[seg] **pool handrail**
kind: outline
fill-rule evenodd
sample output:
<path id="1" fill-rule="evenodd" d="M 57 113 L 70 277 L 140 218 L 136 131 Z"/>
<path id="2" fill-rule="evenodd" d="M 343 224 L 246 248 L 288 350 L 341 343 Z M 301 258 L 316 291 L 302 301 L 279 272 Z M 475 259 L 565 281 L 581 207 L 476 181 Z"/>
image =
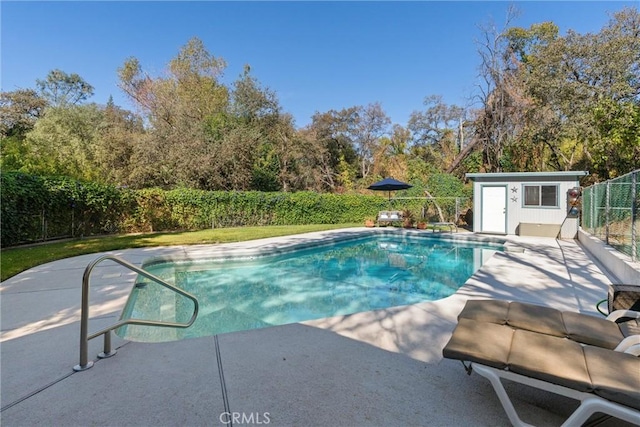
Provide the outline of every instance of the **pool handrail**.
<path id="1" fill-rule="evenodd" d="M 115 355 L 117 351 L 111 349 L 111 331 L 127 324 L 136 325 L 181 328 L 187 328 L 193 324 L 197 318 L 199 307 L 197 298 L 191 294 L 175 286 L 168 283 L 148 272 L 120 258 L 113 255 L 107 254 L 96 259 L 87 265 L 83 275 L 82 286 L 81 317 L 80 330 L 80 360 L 79 364 L 73 367 L 73 371 L 83 371 L 93 367 L 93 361 L 88 361 L 88 341 L 101 335 L 104 335 L 104 341 L 103 352 L 98 355 L 99 358 L 107 358 Z M 120 320 L 115 324 L 90 335 L 88 333 L 90 276 L 95 266 L 105 260 L 111 260 L 138 274 L 159 284 L 179 294 L 192 300 L 194 304 L 194 311 L 189 321 L 185 323 L 168 322 L 139 319 L 134 319 Z"/>

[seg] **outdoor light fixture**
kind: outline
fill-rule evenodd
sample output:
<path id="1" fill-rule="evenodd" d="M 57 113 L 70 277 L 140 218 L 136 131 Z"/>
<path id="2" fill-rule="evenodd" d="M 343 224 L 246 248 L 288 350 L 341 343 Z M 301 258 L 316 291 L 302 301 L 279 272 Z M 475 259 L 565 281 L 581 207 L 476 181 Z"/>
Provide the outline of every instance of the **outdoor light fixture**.
<path id="1" fill-rule="evenodd" d="M 579 216 L 581 209 L 581 199 L 582 191 L 581 187 L 573 187 L 567 191 L 567 218 L 576 218 Z"/>

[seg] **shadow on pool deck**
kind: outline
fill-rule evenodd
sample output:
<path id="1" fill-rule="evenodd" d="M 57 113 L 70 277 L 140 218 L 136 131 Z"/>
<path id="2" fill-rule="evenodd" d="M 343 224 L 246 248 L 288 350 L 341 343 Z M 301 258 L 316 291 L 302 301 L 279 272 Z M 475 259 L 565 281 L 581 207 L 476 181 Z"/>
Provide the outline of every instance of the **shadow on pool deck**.
<path id="1" fill-rule="evenodd" d="M 57 261 L 30 270 L 1 283 L 1 422 L 3 426 L 50 425 L 228 425 L 228 412 L 236 417 L 233 424 L 310 425 L 422 425 L 433 426 L 468 425 L 508 425 L 508 420 L 487 380 L 475 375 L 467 376 L 459 361 L 443 360 L 440 353 L 456 323 L 456 317 L 467 299 L 487 297 L 541 303 L 559 308 L 595 314 L 595 302 L 605 297 L 609 279 L 575 242 L 535 239 L 512 238 L 513 243 L 525 249 L 524 253 L 503 253 L 497 254 L 454 295 L 444 300 L 268 328 L 158 344 L 127 342 L 114 336 L 114 346 L 119 348 L 117 356 L 97 361 L 92 369 L 74 374 L 71 367 L 78 362 L 80 290 L 83 270 L 98 254 Z M 92 282 L 90 331 L 114 323 L 125 301 L 134 277 L 120 267 L 107 264 L 97 267 Z M 575 401 L 516 385 L 506 386 L 524 420 L 539 425 L 558 425 L 578 405 Z M 216 246 L 133 249 L 115 253 L 137 265 L 151 256 L 197 256 L 214 250 L 235 253 L 267 246 L 290 245 L 332 234 L 324 232 L 307 235 Z M 101 350 L 101 338 L 90 341 L 90 359 Z"/>

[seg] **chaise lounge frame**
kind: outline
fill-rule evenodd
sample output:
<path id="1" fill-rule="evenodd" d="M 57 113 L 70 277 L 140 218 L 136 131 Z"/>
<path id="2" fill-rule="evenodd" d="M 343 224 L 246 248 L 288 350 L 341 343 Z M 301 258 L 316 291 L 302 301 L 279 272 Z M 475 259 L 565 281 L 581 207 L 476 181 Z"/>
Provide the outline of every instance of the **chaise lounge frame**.
<path id="1" fill-rule="evenodd" d="M 605 399 L 588 392 L 582 392 L 562 386 L 511 372 L 476 363 L 471 361 L 469 366 L 464 365 L 470 375 L 471 369 L 490 381 L 511 423 L 517 427 L 535 427 L 520 419 L 503 385 L 501 380 L 505 379 L 581 401 L 580 405 L 562 425 L 564 427 L 583 425 L 593 414 L 601 412 L 637 425 L 640 421 L 640 412 L 633 409 Z"/>

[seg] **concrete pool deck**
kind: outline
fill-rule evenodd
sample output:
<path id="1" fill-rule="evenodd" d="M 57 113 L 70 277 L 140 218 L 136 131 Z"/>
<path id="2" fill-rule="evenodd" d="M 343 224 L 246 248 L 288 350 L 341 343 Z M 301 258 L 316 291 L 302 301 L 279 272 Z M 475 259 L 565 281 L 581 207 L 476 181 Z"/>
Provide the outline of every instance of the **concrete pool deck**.
<path id="1" fill-rule="evenodd" d="M 468 298 L 494 298 L 529 302 L 596 315 L 595 303 L 604 298 L 612 278 L 575 241 L 507 236 L 509 244 L 524 250 L 497 253 L 452 296 L 443 300 L 300 323 L 165 343 L 126 342 L 113 334 L 116 356 L 96 361 L 94 368 L 78 373 L 71 368 L 78 363 L 81 280 L 86 265 L 101 254 L 92 254 L 48 263 L 16 275 L 0 284 L 1 327 L 0 340 L 0 423 L 4 426 L 62 425 L 69 426 L 104 425 L 152 425 L 156 426 L 227 425 L 231 415 L 234 425 L 267 424 L 276 426 L 379 425 L 452 426 L 456 425 L 489 426 L 510 424 L 489 382 L 475 374 L 468 377 L 459 362 L 442 358 L 441 352 L 456 324 L 456 317 Z M 314 233 L 231 244 L 132 249 L 110 252 L 136 265 L 152 257 L 198 257 L 215 252 L 227 255 L 251 253 L 262 248 L 281 248 L 368 231 L 363 228 Z M 95 268 L 91 282 L 89 331 L 94 331 L 116 322 L 136 275 L 109 261 Z M 577 406 L 578 402 L 515 384 L 506 386 L 523 420 L 538 425 L 559 425 Z M 101 337 L 89 342 L 89 358 L 95 360 L 102 347 Z"/>

